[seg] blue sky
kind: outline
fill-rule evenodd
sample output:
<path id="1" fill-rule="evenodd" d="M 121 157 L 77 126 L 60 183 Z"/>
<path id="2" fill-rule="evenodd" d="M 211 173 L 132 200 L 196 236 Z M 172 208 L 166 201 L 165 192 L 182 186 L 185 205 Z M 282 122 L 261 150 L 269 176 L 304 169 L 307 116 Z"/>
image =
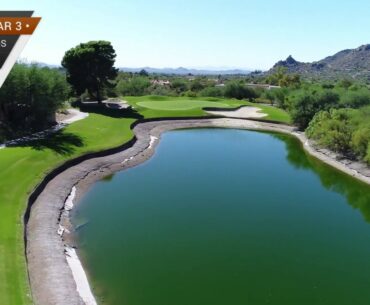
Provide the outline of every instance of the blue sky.
<path id="1" fill-rule="evenodd" d="M 299 61 L 312 61 L 321 59 L 343 49 L 356 47 L 370 42 L 370 0 L 355 0 L 349 1 L 335 0 L 264 0 L 124 0 L 77 0 L 50 1 L 46 0 L 2 0 L 1 10 L 35 10 L 35 15 L 44 18 L 20 57 L 52 64 L 59 64 L 65 51 L 81 42 L 102 39 L 111 41 L 117 53 L 117 66 L 140 67 L 144 66 L 163 67 L 236 68 L 267 69 L 277 61 L 291 55 Z"/>

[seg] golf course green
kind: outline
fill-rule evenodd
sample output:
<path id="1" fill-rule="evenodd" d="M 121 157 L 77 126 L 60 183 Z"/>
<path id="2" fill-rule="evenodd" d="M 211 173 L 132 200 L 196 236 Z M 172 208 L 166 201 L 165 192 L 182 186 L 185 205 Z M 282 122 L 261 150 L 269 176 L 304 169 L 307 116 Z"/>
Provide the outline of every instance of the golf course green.
<path id="1" fill-rule="evenodd" d="M 183 100 L 181 101 L 177 101 L 176 103 L 169 101 L 148 101 L 138 102 L 137 105 L 151 109 L 158 110 L 187 110 L 196 108 L 213 107 L 218 107 L 220 108 L 225 107 L 229 107 L 229 105 L 227 104 L 217 102 L 199 101 L 187 100 Z"/>
<path id="2" fill-rule="evenodd" d="M 242 101 L 233 99 L 211 98 L 201 98 L 177 97 L 155 96 L 143 96 L 141 97 L 125 97 L 124 99 L 130 104 L 142 115 L 146 118 L 173 117 L 178 117 L 191 116 L 195 117 L 206 116 L 210 115 L 202 108 L 226 108 L 231 109 L 243 106 L 252 106 L 260 108 L 263 113 L 268 115 L 262 119 L 285 123 L 289 124 L 291 121 L 289 114 L 283 110 L 275 107 L 253 103 L 246 101 Z"/>

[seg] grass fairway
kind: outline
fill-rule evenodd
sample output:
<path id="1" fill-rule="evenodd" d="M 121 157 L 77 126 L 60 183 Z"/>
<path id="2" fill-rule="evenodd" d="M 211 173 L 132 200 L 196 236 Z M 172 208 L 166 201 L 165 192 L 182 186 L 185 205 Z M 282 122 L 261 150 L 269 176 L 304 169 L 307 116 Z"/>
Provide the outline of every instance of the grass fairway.
<path id="1" fill-rule="evenodd" d="M 62 133 L 51 138 L 48 142 L 40 143 L 34 147 L 26 147 L 8 148 L 0 150 L 0 213 L 1 217 L 0 226 L 0 304 L 11 305 L 31 304 L 24 252 L 23 229 L 22 217 L 25 210 L 28 195 L 46 173 L 65 161 L 88 152 L 97 151 L 117 146 L 131 139 L 133 134 L 129 127 L 134 119 L 111 118 L 95 114 L 91 114 L 88 118 L 75 123 L 64 129 Z"/>
<path id="2" fill-rule="evenodd" d="M 281 109 L 275 107 L 257 104 L 249 102 L 232 99 L 212 98 L 200 98 L 178 97 L 152 96 L 144 96 L 140 97 L 129 97 L 123 98 L 126 100 L 141 114 L 146 118 L 172 117 L 199 116 L 210 115 L 202 109 L 207 107 L 222 108 L 236 108 L 240 106 L 252 106 L 260 108 L 262 112 L 267 114 L 267 116 L 261 119 L 271 120 L 286 123 L 290 123 L 290 117 L 288 113 Z"/>

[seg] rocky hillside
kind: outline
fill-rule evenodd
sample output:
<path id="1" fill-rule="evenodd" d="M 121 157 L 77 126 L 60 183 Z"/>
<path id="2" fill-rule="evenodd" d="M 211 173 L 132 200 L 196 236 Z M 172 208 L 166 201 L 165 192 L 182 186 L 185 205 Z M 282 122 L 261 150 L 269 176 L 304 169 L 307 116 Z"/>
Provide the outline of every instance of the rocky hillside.
<path id="1" fill-rule="evenodd" d="M 370 81 L 370 44 L 367 44 L 355 49 L 349 49 L 341 51 L 332 56 L 327 57 L 319 61 L 311 63 L 305 63 L 297 61 L 291 56 L 286 59 L 275 64 L 273 68 L 266 73 L 271 73 L 279 67 L 285 67 L 289 73 L 297 73 L 301 75 L 305 78 L 317 78 L 332 79 L 345 77 Z"/>

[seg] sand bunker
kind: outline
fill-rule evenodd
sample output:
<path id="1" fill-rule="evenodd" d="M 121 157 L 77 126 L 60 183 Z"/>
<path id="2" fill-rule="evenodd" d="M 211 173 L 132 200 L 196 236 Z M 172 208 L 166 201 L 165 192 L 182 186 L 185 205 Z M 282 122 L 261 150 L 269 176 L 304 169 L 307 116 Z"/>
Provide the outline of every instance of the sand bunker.
<path id="1" fill-rule="evenodd" d="M 267 116 L 267 114 L 261 113 L 261 109 L 257 107 L 246 106 L 236 110 L 226 111 L 206 111 L 207 113 L 216 115 L 221 116 L 236 118 L 261 118 Z"/>

